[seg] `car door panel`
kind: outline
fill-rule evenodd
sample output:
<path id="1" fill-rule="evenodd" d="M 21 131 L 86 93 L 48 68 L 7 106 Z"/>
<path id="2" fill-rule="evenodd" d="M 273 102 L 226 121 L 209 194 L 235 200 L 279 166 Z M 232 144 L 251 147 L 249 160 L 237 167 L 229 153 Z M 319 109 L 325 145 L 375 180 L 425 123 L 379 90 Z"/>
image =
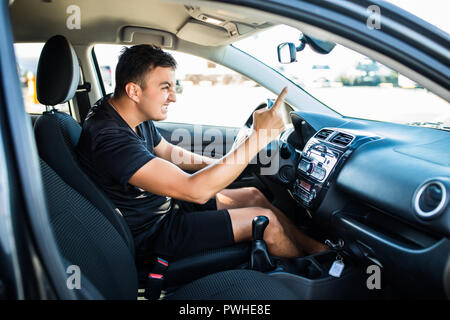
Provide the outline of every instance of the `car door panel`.
<path id="1" fill-rule="evenodd" d="M 158 122 L 155 125 L 163 137 L 169 142 L 195 153 L 211 157 L 219 158 L 226 154 L 230 150 L 239 129 L 235 128 L 222 127 L 203 125 L 184 124 L 180 123 Z"/>

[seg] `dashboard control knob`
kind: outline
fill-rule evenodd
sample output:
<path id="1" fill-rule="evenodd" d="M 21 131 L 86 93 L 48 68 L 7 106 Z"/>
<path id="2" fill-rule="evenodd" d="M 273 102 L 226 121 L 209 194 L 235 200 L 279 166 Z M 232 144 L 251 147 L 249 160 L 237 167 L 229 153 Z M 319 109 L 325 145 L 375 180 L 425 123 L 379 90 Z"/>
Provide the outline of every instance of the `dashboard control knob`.
<path id="1" fill-rule="evenodd" d="M 280 154 L 283 159 L 289 159 L 291 156 L 291 152 L 286 144 L 282 144 L 280 148 Z"/>

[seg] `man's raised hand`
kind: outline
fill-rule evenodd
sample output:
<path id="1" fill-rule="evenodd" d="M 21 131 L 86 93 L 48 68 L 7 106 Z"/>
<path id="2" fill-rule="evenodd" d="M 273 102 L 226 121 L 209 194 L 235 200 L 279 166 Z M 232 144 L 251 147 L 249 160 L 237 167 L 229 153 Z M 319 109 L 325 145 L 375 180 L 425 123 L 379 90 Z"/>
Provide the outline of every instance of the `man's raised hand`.
<path id="1" fill-rule="evenodd" d="M 257 110 L 253 113 L 253 129 L 257 132 L 259 137 L 263 136 L 267 139 L 267 143 L 268 143 L 277 138 L 285 128 L 281 112 L 280 111 L 281 107 L 288 92 L 288 88 L 286 86 L 281 92 L 275 102 L 271 109 L 265 108 Z"/>

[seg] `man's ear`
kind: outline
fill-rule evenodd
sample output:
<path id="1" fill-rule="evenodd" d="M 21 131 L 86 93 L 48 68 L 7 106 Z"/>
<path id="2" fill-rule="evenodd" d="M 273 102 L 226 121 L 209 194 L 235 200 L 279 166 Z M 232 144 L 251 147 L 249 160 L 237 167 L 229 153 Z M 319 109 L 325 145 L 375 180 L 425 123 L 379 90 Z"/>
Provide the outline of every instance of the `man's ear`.
<path id="1" fill-rule="evenodd" d="M 141 90 L 140 86 L 135 83 L 131 82 L 130 82 L 125 85 L 125 90 L 129 98 L 135 102 L 135 103 L 139 103 L 140 102 Z"/>

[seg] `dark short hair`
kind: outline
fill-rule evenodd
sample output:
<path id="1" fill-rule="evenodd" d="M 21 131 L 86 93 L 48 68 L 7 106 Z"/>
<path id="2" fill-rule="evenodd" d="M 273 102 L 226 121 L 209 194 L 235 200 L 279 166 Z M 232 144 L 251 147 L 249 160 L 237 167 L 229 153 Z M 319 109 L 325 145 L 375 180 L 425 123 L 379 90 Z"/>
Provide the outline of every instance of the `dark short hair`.
<path id="1" fill-rule="evenodd" d="M 158 67 L 170 67 L 175 69 L 177 64 L 174 58 L 169 53 L 165 52 L 157 46 L 144 44 L 128 47 L 124 47 L 120 55 L 115 74 L 116 84 L 114 92 L 114 97 L 120 97 L 127 92 L 125 92 L 125 87 L 127 83 L 132 82 L 138 84 L 143 89 L 145 89 L 145 77 L 147 73 Z"/>

